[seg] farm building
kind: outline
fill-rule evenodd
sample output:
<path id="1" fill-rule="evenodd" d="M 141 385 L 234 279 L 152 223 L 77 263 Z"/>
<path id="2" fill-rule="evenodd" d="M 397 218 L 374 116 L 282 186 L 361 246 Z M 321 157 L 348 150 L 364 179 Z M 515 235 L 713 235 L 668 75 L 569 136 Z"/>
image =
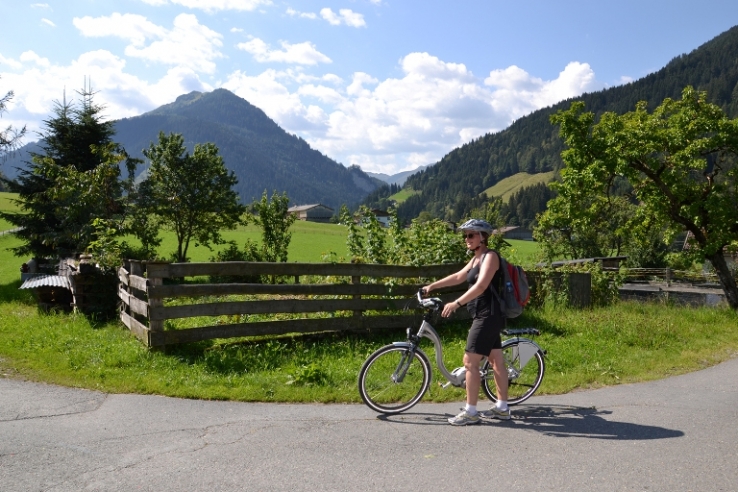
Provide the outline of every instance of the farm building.
<path id="1" fill-rule="evenodd" d="M 533 240 L 533 235 L 531 230 L 527 228 L 518 226 L 507 226 L 499 229 L 499 231 L 505 239 L 526 240 Z M 492 234 L 498 234 L 498 230 L 494 230 Z"/>
<path id="2" fill-rule="evenodd" d="M 334 210 L 331 208 L 321 204 L 313 204 L 309 205 L 301 205 L 288 208 L 288 212 L 296 215 L 299 220 L 328 223 L 334 214 Z"/>
<path id="3" fill-rule="evenodd" d="M 378 209 L 372 209 L 371 211 L 375 216 L 380 223 L 385 227 L 389 226 L 390 215 L 388 212 Z"/>

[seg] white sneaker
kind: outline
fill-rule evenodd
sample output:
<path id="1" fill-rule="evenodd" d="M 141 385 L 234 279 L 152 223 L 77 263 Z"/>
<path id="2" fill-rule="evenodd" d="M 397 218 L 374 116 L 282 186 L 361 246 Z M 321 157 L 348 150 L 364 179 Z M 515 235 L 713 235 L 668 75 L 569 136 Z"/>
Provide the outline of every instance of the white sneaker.
<path id="1" fill-rule="evenodd" d="M 471 425 L 480 423 L 480 417 L 478 413 L 474 415 L 469 414 L 466 410 L 464 410 L 454 417 L 448 419 L 448 421 L 451 425 L 460 426 L 467 425 Z"/>

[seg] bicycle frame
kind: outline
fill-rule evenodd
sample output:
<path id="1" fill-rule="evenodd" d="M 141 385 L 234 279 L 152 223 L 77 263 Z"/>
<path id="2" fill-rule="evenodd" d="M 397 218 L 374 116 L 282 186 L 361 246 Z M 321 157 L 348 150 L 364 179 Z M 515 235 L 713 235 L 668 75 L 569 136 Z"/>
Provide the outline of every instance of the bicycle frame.
<path id="1" fill-rule="evenodd" d="M 462 367 L 456 369 L 452 372 L 448 371 L 443 360 L 443 350 L 440 337 L 434 328 L 428 321 L 424 319 L 419 330 L 415 336 L 418 338 L 427 338 L 433 343 L 436 353 L 436 364 L 442 374 L 452 385 L 460 387 L 464 385 L 465 379 L 466 368 Z M 402 347 L 408 349 L 411 353 L 416 350 L 423 351 L 418 347 L 417 343 L 408 341 L 404 342 L 393 342 L 394 346 Z"/>

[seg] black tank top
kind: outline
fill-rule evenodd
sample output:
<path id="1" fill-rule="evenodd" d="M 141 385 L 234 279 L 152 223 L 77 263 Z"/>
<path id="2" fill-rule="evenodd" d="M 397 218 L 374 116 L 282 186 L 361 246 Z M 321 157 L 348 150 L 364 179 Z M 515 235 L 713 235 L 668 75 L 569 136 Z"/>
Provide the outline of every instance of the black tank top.
<path id="1" fill-rule="evenodd" d="M 478 297 L 467 303 L 467 308 L 470 314 L 473 318 L 486 317 L 500 311 L 499 304 L 488 287 Z M 478 280 L 481 264 L 487 254 L 491 253 L 498 254 L 492 250 L 489 250 L 482 255 L 479 262 L 473 267 L 467 271 L 467 279 L 468 287 L 471 288 Z M 496 286 L 500 284 L 501 278 L 501 273 L 498 267 L 491 281 L 491 285 Z"/>

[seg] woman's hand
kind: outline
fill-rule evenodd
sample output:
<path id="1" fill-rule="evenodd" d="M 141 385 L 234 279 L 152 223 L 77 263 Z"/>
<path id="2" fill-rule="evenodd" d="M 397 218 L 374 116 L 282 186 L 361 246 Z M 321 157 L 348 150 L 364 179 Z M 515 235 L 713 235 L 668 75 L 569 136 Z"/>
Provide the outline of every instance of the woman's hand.
<path id="1" fill-rule="evenodd" d="M 444 305 L 444 307 L 441 316 L 446 318 L 451 316 L 457 309 L 461 307 L 458 301 L 454 301 Z"/>

